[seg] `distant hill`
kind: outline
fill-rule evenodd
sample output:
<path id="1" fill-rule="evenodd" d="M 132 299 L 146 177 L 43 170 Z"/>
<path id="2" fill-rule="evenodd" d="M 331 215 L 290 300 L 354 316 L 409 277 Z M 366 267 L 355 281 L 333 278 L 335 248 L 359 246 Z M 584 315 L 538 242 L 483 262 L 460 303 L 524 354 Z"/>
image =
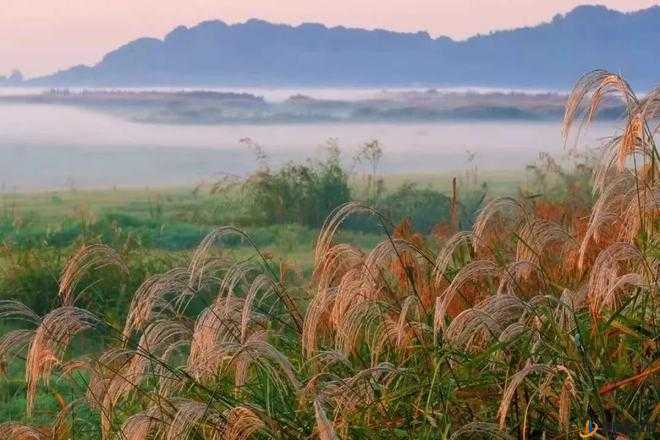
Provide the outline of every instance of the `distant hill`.
<path id="1" fill-rule="evenodd" d="M 581 6 L 564 15 L 557 15 L 549 22 L 535 26 L 480 35 L 459 42 L 446 37 L 432 38 L 425 32 L 407 33 L 339 27 L 329 28 L 321 24 L 281 25 L 253 19 L 241 24 L 229 25 L 221 21 L 208 21 L 190 28 L 182 26 L 173 30 L 164 39 L 142 38 L 131 42 L 109 53 L 95 66 L 80 66 L 28 81 L 30 85 L 57 86 L 118 86 L 141 85 L 202 86 L 256 85 L 321 86 L 460 85 L 518 87 L 567 88 L 579 75 L 598 67 L 621 73 L 637 87 L 648 88 L 658 83 L 660 78 L 660 5 L 630 13 L 623 13 L 600 6 Z"/>

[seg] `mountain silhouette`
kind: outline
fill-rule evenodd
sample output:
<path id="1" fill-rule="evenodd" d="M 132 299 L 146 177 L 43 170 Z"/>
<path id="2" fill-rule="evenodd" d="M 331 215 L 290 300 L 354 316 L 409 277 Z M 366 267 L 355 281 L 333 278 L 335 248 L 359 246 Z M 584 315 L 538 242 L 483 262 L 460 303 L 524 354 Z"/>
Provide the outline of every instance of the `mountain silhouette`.
<path id="1" fill-rule="evenodd" d="M 94 66 L 78 66 L 26 82 L 31 85 L 54 86 L 260 86 L 391 86 L 400 85 L 532 87 L 565 89 L 583 73 L 600 68 L 623 74 L 634 86 L 646 89 L 656 84 L 660 75 L 658 56 L 660 37 L 660 5 L 629 13 L 614 11 L 602 6 L 580 6 L 568 13 L 556 15 L 551 21 L 534 26 L 479 35 L 458 42 L 447 37 L 432 38 L 427 32 L 407 33 L 325 26 L 311 23 L 293 26 L 252 19 L 244 23 L 229 25 L 221 21 L 207 21 L 193 27 L 178 26 L 163 39 L 143 38 L 131 42 L 107 54 Z"/>

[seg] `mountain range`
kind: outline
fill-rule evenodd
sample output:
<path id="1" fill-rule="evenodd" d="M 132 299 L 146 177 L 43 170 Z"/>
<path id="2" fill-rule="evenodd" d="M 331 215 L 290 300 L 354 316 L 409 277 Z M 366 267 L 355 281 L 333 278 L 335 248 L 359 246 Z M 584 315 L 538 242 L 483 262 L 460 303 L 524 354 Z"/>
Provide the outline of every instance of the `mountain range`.
<path id="1" fill-rule="evenodd" d="M 309 22 L 296 27 L 253 19 L 233 26 L 220 21 L 205 21 L 193 27 L 180 26 L 170 32 L 164 39 L 142 38 L 130 42 L 105 55 L 98 64 L 91 66 L 80 65 L 47 76 L 21 81 L 25 85 L 58 87 L 79 86 L 398 86 L 408 85 L 521 87 L 566 89 L 583 73 L 600 67 L 624 75 L 634 86 L 647 89 L 657 84 L 660 77 L 660 5 L 629 13 L 623 13 L 600 6 L 579 6 L 568 13 L 556 15 L 551 21 L 534 26 L 495 32 L 458 41 L 445 37 L 432 38 L 427 32 L 409 33 L 326 26 Z"/>

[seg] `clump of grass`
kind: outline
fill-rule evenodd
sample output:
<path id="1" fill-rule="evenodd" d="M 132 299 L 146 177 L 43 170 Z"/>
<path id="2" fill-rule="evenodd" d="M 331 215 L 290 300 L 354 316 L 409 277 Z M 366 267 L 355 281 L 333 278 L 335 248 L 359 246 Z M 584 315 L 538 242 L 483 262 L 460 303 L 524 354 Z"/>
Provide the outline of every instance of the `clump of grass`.
<path id="1" fill-rule="evenodd" d="M 188 262 L 145 280 L 135 293 L 121 326 L 81 307 L 83 283 L 92 272 L 111 265 L 125 269 L 124 256 L 104 246 L 84 246 L 64 267 L 55 308 L 41 315 L 15 301 L 0 301 L 0 318 L 18 318 L 22 324 L 0 338 L 0 356 L 26 354 L 26 419 L 0 424 L 0 436 L 11 439 L 118 438 L 124 439 L 371 438 L 614 438 L 652 438 L 656 432 L 658 412 L 657 282 L 658 156 L 652 126 L 659 116 L 660 94 L 656 91 L 639 101 L 622 78 L 600 70 L 581 79 L 568 102 L 565 124 L 566 134 L 583 110 L 588 122 L 606 96 L 620 94 L 628 111 L 623 132 L 607 144 L 595 175 L 595 201 L 585 220 L 580 210 L 564 209 L 559 216 L 532 197 L 492 199 L 481 211 L 470 231 L 459 231 L 436 247 L 428 237 L 415 231 L 409 220 L 393 226 L 379 210 L 353 202 L 337 208 L 326 220 L 315 244 L 313 273 L 309 279 L 263 251 L 248 235 L 233 227 L 219 228 L 204 238 Z M 338 240 L 341 226 L 355 213 L 369 216 L 383 232 L 383 240 L 368 250 Z M 49 387 L 52 380 L 70 390 L 50 424 L 42 426 L 29 423 L 38 392 Z M 233 259 L 221 247 L 231 235 L 254 247 L 250 256 Z M 101 348 L 85 351 L 78 349 L 83 338 L 101 339 Z M 96 429 L 82 433 L 92 412 Z"/>

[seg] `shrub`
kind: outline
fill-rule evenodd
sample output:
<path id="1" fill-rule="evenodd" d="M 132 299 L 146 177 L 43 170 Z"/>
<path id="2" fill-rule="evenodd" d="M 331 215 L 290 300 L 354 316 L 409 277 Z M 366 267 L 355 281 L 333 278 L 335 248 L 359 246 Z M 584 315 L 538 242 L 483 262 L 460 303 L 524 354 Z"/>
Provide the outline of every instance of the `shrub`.
<path id="1" fill-rule="evenodd" d="M 247 179 L 244 185 L 245 194 L 251 201 L 252 218 L 256 224 L 295 223 L 308 226 L 319 226 L 333 209 L 351 199 L 350 189 L 348 185 L 348 175 L 341 165 L 339 151 L 336 147 L 328 147 L 326 159 L 319 161 L 308 161 L 304 163 L 289 163 L 275 172 L 266 166 L 262 167 Z"/>
<path id="2" fill-rule="evenodd" d="M 449 217 L 451 201 L 448 197 L 440 193 L 429 188 L 420 188 L 412 183 L 405 183 L 394 192 L 383 197 L 378 206 L 379 211 L 383 212 L 394 224 L 399 224 L 405 219 L 410 219 L 415 230 L 419 232 L 427 234 L 431 232 L 432 228 L 441 221 L 446 221 Z"/>

